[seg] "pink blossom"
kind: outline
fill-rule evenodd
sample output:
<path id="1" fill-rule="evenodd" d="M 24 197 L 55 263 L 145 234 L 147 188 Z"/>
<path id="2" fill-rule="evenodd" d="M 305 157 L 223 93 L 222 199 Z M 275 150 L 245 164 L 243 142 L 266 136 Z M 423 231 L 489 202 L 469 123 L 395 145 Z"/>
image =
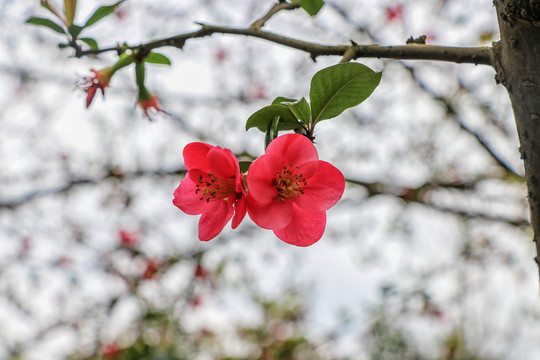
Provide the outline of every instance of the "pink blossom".
<path id="1" fill-rule="evenodd" d="M 249 190 L 247 198 L 247 210 L 250 217 L 260 227 L 273 230 L 277 237 L 290 244 L 298 246 L 308 246 L 318 241 L 323 235 L 326 223 L 326 211 L 338 202 L 344 191 L 345 181 L 341 172 L 332 165 L 324 161 L 319 160 L 317 151 L 312 142 L 304 136 L 299 134 L 288 134 L 279 137 L 272 141 L 266 149 L 266 153 L 257 159 L 251 164 L 247 177 L 247 182 Z"/>
<path id="2" fill-rule="evenodd" d="M 397 21 L 402 21 L 403 19 L 403 6 L 402 4 L 398 4 L 396 5 L 391 7 L 387 7 L 386 10 L 386 18 L 388 22 Z"/>
<path id="3" fill-rule="evenodd" d="M 191 307 L 195 309 L 201 306 L 203 301 L 201 296 L 199 295 L 195 295 L 189 299 L 188 302 Z"/>
<path id="4" fill-rule="evenodd" d="M 209 274 L 209 273 L 202 265 L 198 264 L 194 272 L 194 277 L 196 278 L 203 279 L 203 280 L 207 278 Z"/>
<path id="5" fill-rule="evenodd" d="M 116 343 L 108 343 L 102 345 L 101 352 L 104 359 L 111 359 L 119 357 L 121 355 L 122 351 Z"/>
<path id="6" fill-rule="evenodd" d="M 88 108 L 92 102 L 96 92 L 99 88 L 104 96 L 105 90 L 109 85 L 111 78 L 115 71 L 111 68 L 106 68 L 101 70 L 97 70 L 91 69 L 90 71 L 94 73 L 94 75 L 89 77 L 84 77 L 82 86 L 87 94 L 86 103 L 86 107 Z"/>
<path id="7" fill-rule="evenodd" d="M 160 265 L 156 260 L 146 259 L 144 264 L 145 268 L 142 276 L 144 280 L 149 280 L 154 279 L 160 268 Z"/>
<path id="8" fill-rule="evenodd" d="M 137 103 L 142 110 L 144 115 L 148 120 L 152 120 L 152 116 L 151 112 L 164 113 L 166 112 L 161 108 L 158 99 L 159 98 L 155 95 L 151 95 L 151 97 L 144 99 L 139 98 Z"/>
<path id="9" fill-rule="evenodd" d="M 139 233 L 137 232 L 132 232 L 122 229 L 119 232 L 118 236 L 119 238 L 120 246 L 127 248 L 136 248 L 139 242 Z"/>
<path id="10" fill-rule="evenodd" d="M 246 200 L 242 174 L 240 170 L 238 160 L 230 150 L 198 142 L 187 144 L 183 151 L 184 162 L 188 172 L 174 193 L 173 204 L 189 215 L 201 215 L 199 223 L 199 240 L 208 241 L 217 236 L 232 217 L 232 228 L 235 229 L 243 219 L 246 213 Z"/>
<path id="11" fill-rule="evenodd" d="M 217 63 L 220 64 L 224 62 L 227 58 L 228 55 L 226 50 L 224 49 L 226 48 L 219 48 L 215 54 L 215 58 Z"/>

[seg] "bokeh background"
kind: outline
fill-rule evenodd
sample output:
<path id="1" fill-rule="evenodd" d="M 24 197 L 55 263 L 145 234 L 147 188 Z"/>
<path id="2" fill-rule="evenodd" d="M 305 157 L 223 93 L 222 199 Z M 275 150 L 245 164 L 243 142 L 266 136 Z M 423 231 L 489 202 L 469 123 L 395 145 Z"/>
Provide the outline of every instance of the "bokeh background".
<path id="1" fill-rule="evenodd" d="M 77 59 L 70 50 L 57 48 L 63 38 L 49 29 L 23 24 L 29 16 L 48 16 L 38 1 L 0 0 L 0 311 L 0 359 L 540 359 L 538 277 L 516 133 L 507 93 L 495 83 L 491 67 L 418 61 L 367 59 L 359 61 L 384 74 L 380 85 L 366 102 L 318 126 L 316 144 L 321 158 L 337 166 L 349 181 L 341 202 L 329 211 L 324 238 L 309 248 L 297 248 L 279 241 L 271 231 L 260 229 L 247 218 L 234 232 L 229 226 L 213 241 L 204 244 L 197 239 L 198 218 L 186 215 L 172 205 L 172 194 L 183 175 L 182 148 L 191 141 L 202 141 L 225 147 L 244 157 L 262 155 L 264 134 L 243 129 L 248 116 L 280 95 L 295 99 L 308 95 L 310 78 L 319 70 L 340 61 L 338 57 L 318 57 L 314 63 L 307 54 L 257 39 L 222 34 L 186 42 L 184 49 L 160 48 L 173 62 L 173 66 L 148 65 L 147 86 L 158 95 L 167 114 L 148 122 L 137 107 L 133 68 L 116 73 L 104 99 L 98 93 L 90 109 L 85 109 L 81 79 L 115 62 L 113 53 Z M 281 12 L 268 22 L 265 29 L 300 39 L 328 44 L 403 44 L 411 36 L 426 35 L 428 44 L 486 47 L 498 38 L 495 12 L 490 0 L 357 1 L 329 0 L 314 19 L 302 10 Z M 113 15 L 86 31 L 102 45 L 135 44 L 199 29 L 195 22 L 243 27 L 265 14 L 273 1 L 218 0 L 164 1 L 127 0 Z M 103 1 L 79 1 L 76 21 L 83 22 Z"/>

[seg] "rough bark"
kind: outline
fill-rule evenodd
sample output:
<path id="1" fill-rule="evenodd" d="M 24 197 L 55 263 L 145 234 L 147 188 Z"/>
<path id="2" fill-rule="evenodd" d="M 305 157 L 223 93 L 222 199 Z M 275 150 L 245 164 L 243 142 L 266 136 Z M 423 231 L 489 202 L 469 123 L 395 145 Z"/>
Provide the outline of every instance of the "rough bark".
<path id="1" fill-rule="evenodd" d="M 494 4 L 496 8 L 499 24 L 501 41 L 494 44 L 494 64 L 498 80 L 507 90 L 511 100 L 519 137 L 521 156 L 524 162 L 528 189 L 528 198 L 530 206 L 530 215 L 537 255 L 534 259 L 540 268 L 538 257 L 540 253 L 540 212 L 540 0 L 495 0 Z"/>

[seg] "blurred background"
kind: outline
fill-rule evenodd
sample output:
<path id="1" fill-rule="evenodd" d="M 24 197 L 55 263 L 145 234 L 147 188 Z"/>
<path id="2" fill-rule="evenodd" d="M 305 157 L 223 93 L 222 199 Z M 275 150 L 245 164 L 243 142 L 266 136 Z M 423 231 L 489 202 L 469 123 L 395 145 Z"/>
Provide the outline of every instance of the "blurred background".
<path id="1" fill-rule="evenodd" d="M 235 232 L 228 225 L 217 238 L 205 244 L 197 239 L 198 217 L 186 215 L 172 205 L 172 194 L 183 176 L 182 148 L 192 141 L 202 141 L 232 149 L 237 154 L 262 155 L 265 134 L 243 128 L 247 117 L 279 96 L 298 98 L 309 95 L 309 80 L 317 71 L 340 61 L 339 57 L 318 57 L 314 63 L 307 54 L 257 39 L 222 34 L 186 42 L 184 49 L 160 48 L 173 62 L 173 66 L 147 65 L 147 87 L 158 95 L 168 115 L 159 115 L 150 123 L 136 106 L 137 91 L 132 67 L 117 72 L 103 98 L 99 92 L 88 110 L 80 80 L 116 62 L 113 54 L 77 59 L 70 50 L 57 48 L 63 37 L 43 27 L 23 24 L 29 16 L 49 16 L 37 1 L 0 0 L 0 295 L 0 359 L 531 359 L 540 357 L 538 281 L 518 142 L 507 92 L 495 83 L 491 67 L 422 61 L 358 60 L 383 74 L 381 84 L 367 101 L 335 119 L 318 124 L 316 144 L 321 158 L 337 166 L 349 181 L 342 200 L 329 211 L 325 236 L 312 247 L 298 248 L 284 243 L 246 218 Z M 498 38 L 495 11 L 490 0 L 449 0 L 385 1 L 329 0 L 314 19 L 301 9 L 277 14 L 264 28 L 284 35 L 325 44 L 358 44 L 403 45 L 409 37 L 426 35 L 428 45 L 488 46 Z M 112 15 L 85 32 L 103 47 L 124 43 L 135 44 L 199 29 L 195 22 L 245 27 L 264 14 L 273 1 L 218 0 L 162 1 L 128 0 Z M 103 1 L 79 1 L 75 22 L 83 22 Z"/>

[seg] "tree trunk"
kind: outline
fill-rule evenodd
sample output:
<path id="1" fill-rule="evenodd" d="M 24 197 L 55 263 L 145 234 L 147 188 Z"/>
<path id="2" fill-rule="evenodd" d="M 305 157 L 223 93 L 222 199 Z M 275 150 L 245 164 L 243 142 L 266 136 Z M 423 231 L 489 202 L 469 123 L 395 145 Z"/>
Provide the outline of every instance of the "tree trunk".
<path id="1" fill-rule="evenodd" d="M 530 214 L 537 254 L 535 260 L 540 270 L 540 263 L 538 259 L 540 252 L 540 211 L 540 0 L 494 0 L 497 13 L 501 40 L 494 44 L 494 64 L 498 80 L 507 90 L 511 100 L 519 137 L 521 156 L 524 162 L 530 208 Z"/>

